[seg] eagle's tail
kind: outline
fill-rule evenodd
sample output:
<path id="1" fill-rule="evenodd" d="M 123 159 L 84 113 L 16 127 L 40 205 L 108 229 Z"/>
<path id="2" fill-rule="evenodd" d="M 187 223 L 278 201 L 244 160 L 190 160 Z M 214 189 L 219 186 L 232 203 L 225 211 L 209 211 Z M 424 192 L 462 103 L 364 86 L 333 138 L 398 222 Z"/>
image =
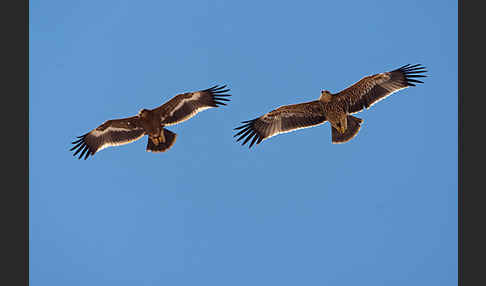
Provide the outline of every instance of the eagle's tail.
<path id="1" fill-rule="evenodd" d="M 337 143 L 344 143 L 350 140 L 356 136 L 359 131 L 361 126 L 360 126 L 363 121 L 362 119 L 349 115 L 347 117 L 347 128 L 344 134 L 339 133 L 338 130 L 333 127 L 332 128 L 332 143 L 336 144 Z"/>
<path id="2" fill-rule="evenodd" d="M 149 136 L 146 151 L 151 152 L 164 152 L 171 148 L 174 144 L 176 140 L 177 136 L 177 134 L 170 131 L 164 128 L 163 128 L 162 132 L 164 132 L 165 141 L 156 145 L 153 142 Z"/>

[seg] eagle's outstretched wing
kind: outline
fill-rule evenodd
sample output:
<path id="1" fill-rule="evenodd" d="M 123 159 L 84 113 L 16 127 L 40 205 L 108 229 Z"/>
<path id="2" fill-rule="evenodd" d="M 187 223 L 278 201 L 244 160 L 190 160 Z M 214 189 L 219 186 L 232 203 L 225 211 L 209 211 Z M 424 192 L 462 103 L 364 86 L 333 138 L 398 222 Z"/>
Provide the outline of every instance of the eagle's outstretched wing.
<path id="1" fill-rule="evenodd" d="M 127 144 L 141 138 L 145 133 L 143 129 L 140 125 L 137 116 L 128 118 L 109 120 L 90 132 L 78 137 L 79 139 L 71 143 L 76 145 L 69 150 L 71 151 L 75 150 L 73 156 L 76 156 L 80 151 L 79 160 L 84 156 L 85 161 L 90 155 L 92 156 L 98 151 L 110 146 L 117 146 Z"/>
<path id="2" fill-rule="evenodd" d="M 244 125 L 238 127 L 233 130 L 241 130 L 233 136 L 235 137 L 239 136 L 237 142 L 245 138 L 242 145 L 246 144 L 249 140 L 253 138 L 249 146 L 250 149 L 254 143 L 258 144 L 264 140 L 281 133 L 285 133 L 300 129 L 319 125 L 325 122 L 326 118 L 322 109 L 321 103 L 318 101 L 313 101 L 311 102 L 282 106 L 258 118 L 247 121 L 243 121 Z"/>
<path id="3" fill-rule="evenodd" d="M 348 113 L 353 114 L 371 106 L 377 102 L 402 89 L 416 85 L 413 83 L 424 83 L 416 78 L 425 77 L 427 76 L 421 74 L 426 72 L 425 67 L 419 64 L 414 65 L 406 65 L 392 71 L 373 75 L 365 77 L 351 86 L 332 96 L 345 105 Z"/>
<path id="4" fill-rule="evenodd" d="M 227 105 L 223 102 L 230 100 L 226 97 L 232 96 L 229 94 L 224 94 L 231 89 L 225 89 L 226 85 L 220 87 L 216 85 L 208 89 L 192 92 L 185 93 L 177 95 L 161 106 L 153 110 L 159 117 L 160 115 L 161 124 L 168 126 L 182 122 L 191 118 L 203 110 L 213 107 L 217 107 L 221 105 Z"/>

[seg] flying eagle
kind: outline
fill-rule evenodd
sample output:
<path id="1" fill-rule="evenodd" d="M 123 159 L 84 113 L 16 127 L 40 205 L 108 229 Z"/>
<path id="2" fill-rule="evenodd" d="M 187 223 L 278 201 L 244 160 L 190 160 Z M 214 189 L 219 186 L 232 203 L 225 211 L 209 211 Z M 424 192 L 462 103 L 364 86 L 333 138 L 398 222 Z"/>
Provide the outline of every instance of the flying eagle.
<path id="1" fill-rule="evenodd" d="M 159 107 L 151 110 L 145 109 L 140 110 L 138 115 L 128 118 L 109 120 L 105 122 L 95 129 L 81 136 L 75 141 L 71 143 L 76 145 L 69 150 L 71 151 L 75 150 L 73 156 L 76 156 L 80 151 L 79 160 L 84 156 L 85 161 L 90 155 L 92 156 L 97 152 L 107 147 L 127 144 L 137 140 L 148 134 L 148 140 L 146 151 L 153 152 L 165 152 L 174 145 L 177 135 L 163 127 L 177 124 L 187 120 L 193 117 L 198 113 L 206 109 L 222 105 L 226 105 L 223 101 L 230 101 L 227 97 L 231 94 L 224 94 L 231 89 L 225 89 L 227 85 L 221 86 L 216 85 L 208 89 L 180 94 L 177 95 Z"/>
<path id="2" fill-rule="evenodd" d="M 242 146 L 252 139 L 249 148 L 269 138 L 279 134 L 316 126 L 329 121 L 332 129 L 332 143 L 345 143 L 357 135 L 363 120 L 351 115 L 371 106 L 377 102 L 400 90 L 423 82 L 415 78 L 427 76 L 421 74 L 426 72 L 425 67 L 419 64 L 413 65 L 408 64 L 392 71 L 377 74 L 365 77 L 351 86 L 335 94 L 323 89 L 318 100 L 304 103 L 282 106 L 262 116 L 252 120 L 241 122 L 245 124 L 234 129 L 240 131 L 233 136 L 238 137 L 237 142 L 244 139 Z"/>

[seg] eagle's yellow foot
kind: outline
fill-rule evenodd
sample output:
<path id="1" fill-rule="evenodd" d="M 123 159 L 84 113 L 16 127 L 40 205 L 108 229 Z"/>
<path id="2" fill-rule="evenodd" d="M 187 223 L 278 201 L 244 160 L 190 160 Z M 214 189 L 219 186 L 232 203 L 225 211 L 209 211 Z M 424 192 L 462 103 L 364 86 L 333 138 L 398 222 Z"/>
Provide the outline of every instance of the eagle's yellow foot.
<path id="1" fill-rule="evenodd" d="M 151 139 L 154 144 L 155 145 L 157 145 L 155 146 L 159 145 L 159 139 L 154 137 L 152 138 Z"/>

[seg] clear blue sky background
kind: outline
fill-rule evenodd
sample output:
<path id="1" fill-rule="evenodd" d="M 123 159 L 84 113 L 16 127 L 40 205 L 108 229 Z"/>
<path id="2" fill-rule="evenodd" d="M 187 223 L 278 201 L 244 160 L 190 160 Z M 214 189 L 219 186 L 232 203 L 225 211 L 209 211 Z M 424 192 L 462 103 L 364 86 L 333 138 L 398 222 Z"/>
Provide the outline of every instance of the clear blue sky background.
<path id="1" fill-rule="evenodd" d="M 30 285 L 409 285 L 457 285 L 457 1 L 40 1 L 30 1 Z M 430 72 L 423 85 L 403 90 L 357 115 L 365 121 L 357 137 L 345 145 L 332 145 L 329 124 L 276 136 L 249 150 L 234 142 L 232 129 L 241 121 L 255 118 L 281 105 L 315 100 L 323 89 L 338 92 L 367 75 L 391 70 L 409 63 L 423 63 Z M 132 116 L 142 108 L 154 108 L 179 93 L 207 88 L 215 84 L 228 84 L 233 95 L 228 107 L 206 110 L 187 122 L 168 128 L 179 135 L 175 146 L 167 153 L 157 154 L 145 152 L 146 138 L 125 146 L 105 149 L 86 161 L 76 160 L 68 150 L 75 136 L 86 133 L 108 119 Z"/>

